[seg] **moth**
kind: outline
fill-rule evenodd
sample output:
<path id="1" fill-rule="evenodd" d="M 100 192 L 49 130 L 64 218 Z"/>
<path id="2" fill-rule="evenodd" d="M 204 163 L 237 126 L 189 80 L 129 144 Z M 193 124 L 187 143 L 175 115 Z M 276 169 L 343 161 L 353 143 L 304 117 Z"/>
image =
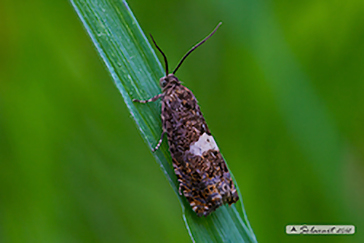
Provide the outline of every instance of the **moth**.
<path id="1" fill-rule="evenodd" d="M 167 60 L 166 56 L 151 36 L 153 43 L 164 58 L 166 75 L 160 79 L 160 85 L 163 92 L 147 100 L 141 100 L 133 99 L 134 102 L 144 103 L 153 102 L 161 98 L 162 110 L 161 108 L 162 130 L 161 138 L 156 146 L 152 151 L 158 150 L 163 140 L 164 135 L 167 134 L 169 150 L 173 160 L 173 167 L 179 183 L 179 193 L 184 195 L 192 208 L 199 217 L 208 215 L 222 205 L 226 203 L 230 205 L 238 201 L 239 198 L 234 184 L 226 164 L 200 110 L 198 103 L 194 95 L 189 89 L 182 85 L 180 80 L 174 75 L 188 55 L 201 45 L 213 35 L 221 24 L 221 21 L 210 34 L 190 49 L 183 57 L 172 73 L 169 73 Z"/>

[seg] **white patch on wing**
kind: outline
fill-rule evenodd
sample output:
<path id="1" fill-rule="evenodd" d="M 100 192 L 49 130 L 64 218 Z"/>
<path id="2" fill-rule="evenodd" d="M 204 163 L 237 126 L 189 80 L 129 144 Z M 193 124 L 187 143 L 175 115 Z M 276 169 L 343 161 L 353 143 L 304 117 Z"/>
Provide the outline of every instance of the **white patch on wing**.
<path id="1" fill-rule="evenodd" d="M 201 135 L 198 141 L 190 145 L 190 152 L 195 155 L 202 156 L 203 153 L 209 150 L 212 150 L 219 151 L 218 147 L 214 139 L 211 135 L 208 135 L 207 133 L 203 133 L 205 134 Z"/>

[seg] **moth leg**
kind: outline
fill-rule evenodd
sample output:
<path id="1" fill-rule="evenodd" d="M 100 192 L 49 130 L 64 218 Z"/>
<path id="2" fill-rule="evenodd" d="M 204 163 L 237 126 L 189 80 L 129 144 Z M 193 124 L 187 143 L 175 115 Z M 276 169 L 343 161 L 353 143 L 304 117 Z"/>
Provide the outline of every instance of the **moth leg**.
<path id="1" fill-rule="evenodd" d="M 161 135 L 161 137 L 159 141 L 158 142 L 158 143 L 155 148 L 152 149 L 152 152 L 154 152 L 160 148 L 158 147 L 160 147 L 163 140 L 163 139 L 165 132 L 164 130 Z"/>
<path id="2" fill-rule="evenodd" d="M 159 94 L 147 100 L 142 100 L 134 99 L 132 100 L 133 102 L 144 103 L 154 102 L 155 101 L 163 96 L 163 93 Z"/>

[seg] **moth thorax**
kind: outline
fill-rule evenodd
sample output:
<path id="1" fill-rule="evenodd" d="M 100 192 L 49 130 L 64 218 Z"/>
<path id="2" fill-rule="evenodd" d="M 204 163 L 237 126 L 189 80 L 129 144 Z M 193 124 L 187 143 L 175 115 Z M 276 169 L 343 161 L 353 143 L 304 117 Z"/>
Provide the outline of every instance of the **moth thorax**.
<path id="1" fill-rule="evenodd" d="M 166 76 L 161 78 L 160 81 L 160 86 L 163 88 L 167 88 L 167 86 L 173 86 L 177 84 L 180 84 L 180 82 L 176 76 L 172 73 L 171 73 Z"/>

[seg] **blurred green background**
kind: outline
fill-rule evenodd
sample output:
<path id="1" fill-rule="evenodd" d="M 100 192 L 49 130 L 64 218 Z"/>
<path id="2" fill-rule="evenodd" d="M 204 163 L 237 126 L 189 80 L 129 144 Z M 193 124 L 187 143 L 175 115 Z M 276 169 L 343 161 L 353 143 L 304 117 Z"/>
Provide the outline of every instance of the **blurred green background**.
<path id="1" fill-rule="evenodd" d="M 239 185 L 250 222 L 259 242 L 364 242 L 364 163 L 364 94 L 364 2 L 360 0 L 347 2 L 318 0 L 293 3 L 289 1 L 277 1 L 229 0 L 225 1 L 129 0 L 129 4 L 144 31 L 152 34 L 169 58 L 172 68 L 188 49 L 212 30 L 220 20 L 224 23 L 214 37 L 187 59 L 177 75 L 196 95 L 210 127 Z M 121 97 L 70 3 L 66 1 L 17 1 L 3 0 L 0 6 L 0 242 L 190 242 L 189 235 L 184 225 L 178 200 L 141 136 Z M 358 232 L 353 236 L 286 236 L 285 224 L 354 224 Z"/>

